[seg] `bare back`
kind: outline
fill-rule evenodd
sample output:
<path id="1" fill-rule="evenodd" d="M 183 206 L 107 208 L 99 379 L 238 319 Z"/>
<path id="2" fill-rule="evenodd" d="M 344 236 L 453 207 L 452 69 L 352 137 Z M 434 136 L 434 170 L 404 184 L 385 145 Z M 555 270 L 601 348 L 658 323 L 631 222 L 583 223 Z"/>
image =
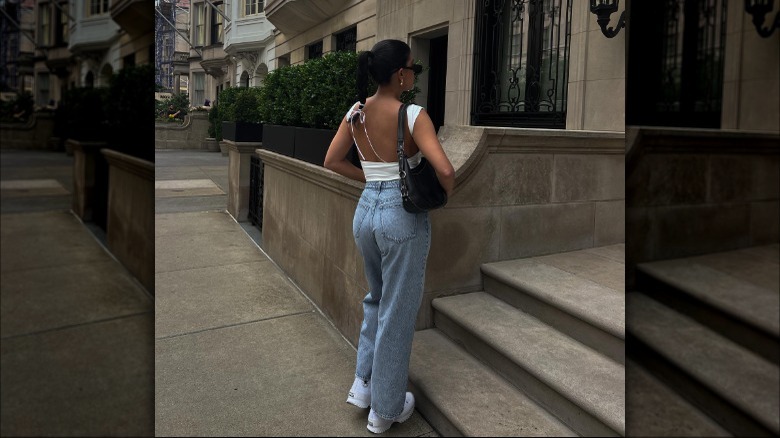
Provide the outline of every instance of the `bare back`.
<path id="1" fill-rule="evenodd" d="M 398 163 L 396 150 L 398 119 L 401 102 L 394 99 L 379 98 L 372 96 L 366 100 L 363 110 L 365 114 L 365 129 L 359 118 L 354 118 L 353 132 L 358 147 L 367 161 Z M 407 156 L 413 156 L 420 150 L 409 132 L 408 121 L 404 124 L 405 152 Z M 371 145 L 366 137 L 366 130 L 370 139 Z M 357 109 L 359 105 L 355 105 L 352 109 Z M 380 156 L 375 155 L 374 149 Z"/>

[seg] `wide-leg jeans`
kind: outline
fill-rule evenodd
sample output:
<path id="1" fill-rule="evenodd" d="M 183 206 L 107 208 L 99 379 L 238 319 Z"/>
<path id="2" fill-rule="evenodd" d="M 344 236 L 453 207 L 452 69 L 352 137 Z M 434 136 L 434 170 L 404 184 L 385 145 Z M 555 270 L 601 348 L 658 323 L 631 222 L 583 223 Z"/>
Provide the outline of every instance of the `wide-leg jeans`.
<path id="1" fill-rule="evenodd" d="M 371 381 L 371 408 L 383 419 L 393 419 L 401 414 L 404 406 L 409 364 L 417 314 L 422 300 L 425 270 L 431 239 L 431 227 L 428 212 L 413 214 L 403 209 L 399 180 L 386 181 L 368 181 L 358 203 L 353 221 L 353 235 L 364 262 L 365 273 L 369 290 L 363 301 L 364 318 L 361 327 L 357 356 L 356 377 Z"/>

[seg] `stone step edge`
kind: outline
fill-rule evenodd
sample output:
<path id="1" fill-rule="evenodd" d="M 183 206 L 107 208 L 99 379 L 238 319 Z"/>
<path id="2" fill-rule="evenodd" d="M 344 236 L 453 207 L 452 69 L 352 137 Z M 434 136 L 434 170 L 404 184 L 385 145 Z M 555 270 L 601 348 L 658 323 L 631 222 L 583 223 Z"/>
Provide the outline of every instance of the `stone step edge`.
<path id="1" fill-rule="evenodd" d="M 548 389 L 562 399 L 564 403 L 570 404 L 573 409 L 581 411 L 597 422 L 612 430 L 616 434 L 625 435 L 625 424 L 613 424 L 598 410 L 584 401 L 575 401 L 568 393 L 569 389 L 556 384 L 546 377 L 542 375 L 529 364 L 517 363 L 508 350 L 484 333 L 477 324 L 470 324 L 458 315 L 453 315 L 446 307 L 441 306 L 449 299 L 463 299 L 463 294 L 458 296 L 437 298 L 431 302 L 434 309 L 477 341 L 483 343 L 488 349 L 492 350 L 526 374 L 531 378 Z M 602 353 L 570 337 L 535 317 L 520 310 L 485 292 L 480 292 L 487 295 L 490 299 L 498 301 L 512 307 L 511 311 L 515 312 L 525 318 L 530 318 L 549 328 L 557 334 L 581 345 L 593 355 L 606 358 L 617 365 L 625 372 L 624 365 L 615 361 Z M 511 379 L 507 377 L 484 359 L 477 357 L 477 359 L 514 386 Z M 447 335 L 446 331 L 440 328 L 443 332 Z M 467 350 L 473 356 L 475 355 Z"/>
<path id="2" fill-rule="evenodd" d="M 419 378 L 413 367 L 409 369 L 409 386 L 416 398 L 417 403 L 416 408 L 442 436 L 465 436 L 464 432 L 468 430 L 458 418 L 440 408 L 441 398 L 440 391 L 435 391 L 430 384 L 422 385 L 418 383 Z M 578 436 L 567 425 L 517 388 L 481 361 L 474 357 L 436 327 L 417 332 L 440 337 L 453 352 L 452 354 L 462 354 L 471 358 L 471 364 L 483 374 L 495 376 L 499 380 L 503 382 L 510 391 L 518 393 L 521 397 L 526 398 L 540 410 L 545 412 L 570 431 L 572 436 Z M 429 397 L 429 393 L 434 393 L 434 397 Z"/>
<path id="3" fill-rule="evenodd" d="M 687 366 L 679 364 L 671 358 L 668 352 L 658 350 L 642 335 L 638 335 L 635 330 L 627 330 L 627 360 L 633 360 L 641 363 L 666 385 L 673 389 L 697 408 L 712 418 L 720 418 L 730 424 L 723 423 L 723 427 L 738 436 L 776 436 L 778 431 L 772 432 L 769 426 L 765 424 L 745 409 L 714 388 L 707 382 L 689 371 Z M 698 321 L 688 318 L 697 324 L 723 338 L 728 342 L 733 342 Z M 641 295 L 649 299 L 654 299 L 650 295 L 637 291 L 633 291 L 629 294 Z M 658 303 L 669 311 L 680 314 L 663 303 Z M 686 388 L 682 392 L 677 388 Z"/>
<path id="4" fill-rule="evenodd" d="M 525 284 L 521 281 L 517 280 L 506 274 L 500 269 L 490 264 L 482 264 L 480 268 L 483 275 L 487 276 L 520 292 L 526 294 L 579 320 L 619 339 L 625 340 L 625 331 L 621 332 L 605 326 L 586 312 L 575 306 L 568 305 L 567 303 L 557 302 L 550 300 L 547 293 L 537 287 Z"/>

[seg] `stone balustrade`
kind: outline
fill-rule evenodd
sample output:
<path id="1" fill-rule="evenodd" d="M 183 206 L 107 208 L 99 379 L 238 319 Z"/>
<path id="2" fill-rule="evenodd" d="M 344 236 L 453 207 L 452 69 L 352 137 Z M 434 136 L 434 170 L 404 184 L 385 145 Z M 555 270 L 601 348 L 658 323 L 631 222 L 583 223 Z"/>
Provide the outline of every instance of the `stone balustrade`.
<path id="1" fill-rule="evenodd" d="M 625 209 L 625 135 L 621 132 L 574 131 L 478 127 L 445 125 L 439 132 L 440 140 L 456 171 L 456 187 L 447 207 L 431 212 L 432 244 L 426 271 L 425 292 L 417 323 L 417 330 L 432 326 L 431 300 L 439 296 L 482 290 L 480 266 L 484 263 L 580 249 L 624 242 Z M 367 291 L 362 262 L 352 234 L 353 215 L 364 185 L 323 168 L 258 148 L 257 153 L 264 163 L 263 246 L 269 255 L 333 321 L 346 338 L 356 345 L 362 318 L 362 300 Z"/>

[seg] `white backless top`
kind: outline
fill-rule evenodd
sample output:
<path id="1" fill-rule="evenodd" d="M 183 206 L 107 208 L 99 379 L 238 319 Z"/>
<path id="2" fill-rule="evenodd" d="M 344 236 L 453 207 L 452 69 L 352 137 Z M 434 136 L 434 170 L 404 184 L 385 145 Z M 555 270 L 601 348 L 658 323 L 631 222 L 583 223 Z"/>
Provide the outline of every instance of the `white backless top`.
<path id="1" fill-rule="evenodd" d="M 358 152 L 361 158 L 360 162 L 365 175 L 366 181 L 387 181 L 400 179 L 398 162 L 380 162 L 366 161 L 358 146 Z M 365 113 L 362 111 L 364 104 L 357 103 L 358 108 L 352 107 L 345 117 L 352 130 L 353 141 L 354 140 L 353 117 L 359 117 L 368 138 L 368 134 L 366 128 Z M 407 122 L 409 127 L 410 133 L 412 133 L 415 120 L 423 108 L 414 104 L 407 106 Z M 411 168 L 416 167 L 420 162 L 422 155 L 420 151 L 407 159 Z M 374 149 L 369 138 L 369 146 Z M 381 160 L 380 154 L 376 154 Z"/>

